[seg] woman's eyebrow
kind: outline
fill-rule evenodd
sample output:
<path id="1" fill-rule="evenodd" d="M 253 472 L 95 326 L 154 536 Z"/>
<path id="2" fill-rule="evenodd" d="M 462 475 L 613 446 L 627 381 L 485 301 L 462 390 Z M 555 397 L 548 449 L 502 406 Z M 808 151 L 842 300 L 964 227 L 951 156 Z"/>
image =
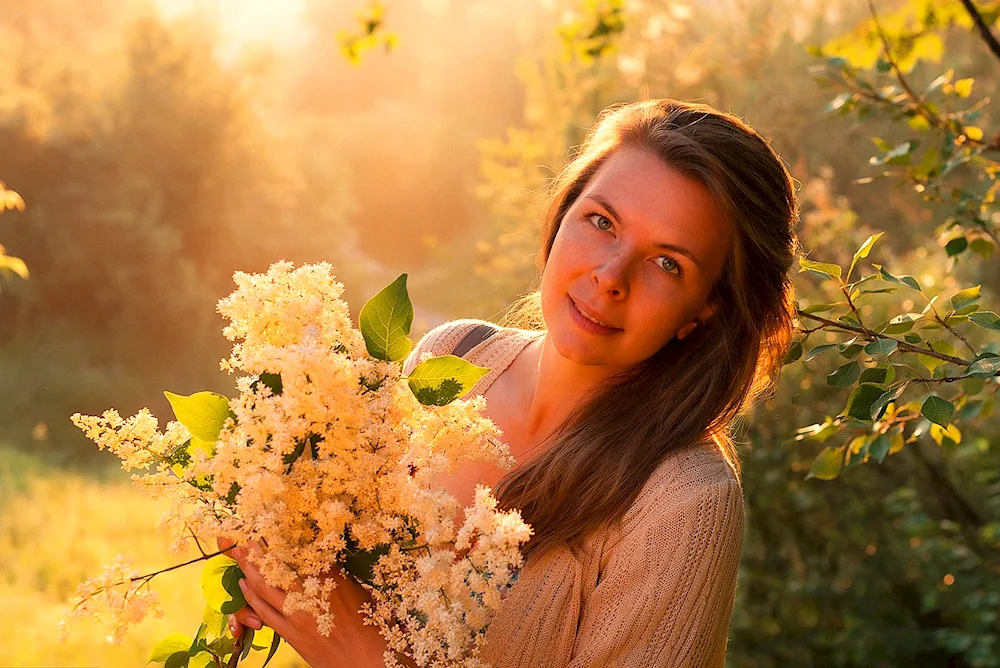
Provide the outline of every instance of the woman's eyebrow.
<path id="1" fill-rule="evenodd" d="M 670 250 L 686 257 L 700 269 L 704 268 L 697 257 L 687 248 L 675 244 L 667 243 L 654 243 L 653 247 Z M 588 193 L 585 197 L 594 201 L 607 211 L 621 224 L 624 222 L 611 203 L 599 193 Z"/>

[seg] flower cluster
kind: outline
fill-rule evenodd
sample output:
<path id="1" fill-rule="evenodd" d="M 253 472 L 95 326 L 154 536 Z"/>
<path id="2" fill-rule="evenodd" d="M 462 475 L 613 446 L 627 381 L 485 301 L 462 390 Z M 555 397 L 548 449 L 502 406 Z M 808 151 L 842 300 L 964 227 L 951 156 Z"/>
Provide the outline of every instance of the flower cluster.
<path id="1" fill-rule="evenodd" d="M 157 593 L 149 588 L 147 579 L 142 578 L 125 556 L 119 554 L 100 576 L 88 580 L 79 587 L 76 595 L 71 601 L 74 605 L 70 619 L 94 618 L 108 626 L 112 632 L 108 639 L 113 644 L 120 643 L 128 629 L 151 613 L 158 617 L 163 615 Z"/>
<path id="2" fill-rule="evenodd" d="M 366 609 L 370 622 L 378 625 L 394 650 L 406 652 L 421 665 L 475 665 L 475 654 L 489 618 L 521 562 L 519 547 L 531 534 L 516 511 L 499 512 L 488 488 L 479 488 L 462 526 L 456 526 L 457 500 L 440 486 L 440 478 L 463 462 L 479 460 L 507 467 L 513 463 L 495 425 L 482 415 L 485 404 L 482 397 L 423 406 L 401 374 L 401 363 L 371 357 L 363 334 L 353 327 L 341 284 L 334 279 L 328 264 L 294 266 L 282 261 L 262 275 L 236 274 L 237 291 L 219 302 L 219 312 L 230 321 L 223 333 L 235 343 L 222 368 L 237 374 L 237 397 L 224 403 L 217 439 L 205 438 L 204 425 L 194 418 L 169 423 L 162 434 L 147 410 L 125 420 L 112 410 L 99 417 L 74 415 L 73 420 L 94 441 L 118 455 L 126 468 L 146 471 L 132 478 L 148 491 L 175 499 L 173 517 L 166 522 L 180 534 L 228 536 L 240 543 L 259 542 L 266 545 L 257 564 L 268 583 L 287 590 L 299 581 L 305 586 L 285 599 L 285 613 L 303 609 L 315 615 L 321 632 L 328 632 L 333 622 L 327 601 L 332 580 L 323 576 L 336 564 L 372 587 L 374 604 Z"/>

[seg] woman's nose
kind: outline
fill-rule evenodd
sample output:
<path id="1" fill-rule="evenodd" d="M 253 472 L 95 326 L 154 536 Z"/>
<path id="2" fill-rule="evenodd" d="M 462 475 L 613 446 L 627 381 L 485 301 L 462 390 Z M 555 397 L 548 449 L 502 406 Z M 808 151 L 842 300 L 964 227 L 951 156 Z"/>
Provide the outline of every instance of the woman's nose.
<path id="1" fill-rule="evenodd" d="M 629 261 L 626 253 L 616 253 L 609 256 L 592 270 L 592 278 L 598 288 L 617 298 L 625 297 L 628 293 L 629 277 Z"/>

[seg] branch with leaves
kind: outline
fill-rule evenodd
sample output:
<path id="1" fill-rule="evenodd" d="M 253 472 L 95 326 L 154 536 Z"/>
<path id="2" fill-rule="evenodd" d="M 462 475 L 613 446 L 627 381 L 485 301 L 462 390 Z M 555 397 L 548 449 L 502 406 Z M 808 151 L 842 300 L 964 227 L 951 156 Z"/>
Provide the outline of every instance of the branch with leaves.
<path id="1" fill-rule="evenodd" d="M 955 422 L 990 416 L 1000 380 L 1000 355 L 996 351 L 996 337 L 977 346 L 971 341 L 1000 330 L 1000 314 L 980 307 L 981 285 L 959 290 L 950 297 L 947 310 L 942 313 L 935 307 L 941 295 L 929 296 L 913 276 L 892 274 L 880 264 L 870 263 L 872 271 L 852 281 L 859 260 L 867 259 L 881 233 L 869 237 L 855 253 L 846 274 L 840 265 L 800 259 L 800 272 L 808 272 L 835 286 L 840 300 L 797 307 L 801 337 L 792 344 L 785 361 L 807 363 L 836 350 L 847 360 L 826 377 L 829 386 L 851 390 L 842 411 L 825 422 L 800 429 L 797 435 L 823 442 L 837 433 L 848 442 L 828 447 L 815 459 L 810 476 L 823 479 L 837 478 L 843 468 L 874 459 L 878 463 L 926 434 L 939 445 L 960 443 L 962 436 Z M 881 308 L 893 304 L 887 296 L 901 289 L 915 292 L 927 303 L 923 311 L 902 313 L 873 322 L 874 302 L 882 298 Z M 957 356 L 954 340 L 970 350 L 971 358 Z M 827 337 L 820 344 L 810 343 L 819 332 Z M 962 332 L 970 326 L 979 331 Z M 950 387 L 947 393 L 935 387 Z"/>

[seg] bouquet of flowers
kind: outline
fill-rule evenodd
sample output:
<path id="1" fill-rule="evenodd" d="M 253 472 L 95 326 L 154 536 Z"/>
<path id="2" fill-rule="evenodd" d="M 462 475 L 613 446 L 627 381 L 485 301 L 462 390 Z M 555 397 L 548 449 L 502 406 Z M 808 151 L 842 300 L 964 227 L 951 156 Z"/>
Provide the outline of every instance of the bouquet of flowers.
<path id="1" fill-rule="evenodd" d="M 484 398 L 460 399 L 488 370 L 453 356 L 423 358 L 405 378 L 401 366 L 413 347 L 408 336 L 413 315 L 403 275 L 368 302 L 359 315 L 360 330 L 353 328 L 340 285 L 326 263 L 298 267 L 279 261 L 265 275 L 235 274 L 237 290 L 217 305 L 228 322 L 223 334 L 235 343 L 221 367 L 237 375 L 235 399 L 204 391 L 188 396 L 166 393 L 177 419 L 159 431 L 157 419 L 146 409 L 127 419 L 110 409 L 100 416 L 73 415 L 72 420 L 93 442 L 117 455 L 138 486 L 155 496 L 171 498 L 171 511 L 163 522 L 173 533 L 173 548 L 182 549 L 188 540 L 225 535 L 242 544 L 257 541 L 266 547 L 256 564 L 269 584 L 290 591 L 283 612 L 302 610 L 315 615 L 320 633 L 328 633 L 333 622 L 327 601 L 334 580 L 322 576 L 335 566 L 369 587 L 373 601 L 363 612 L 388 641 L 387 665 L 393 665 L 398 650 L 422 665 L 478 665 L 476 655 L 491 616 L 521 564 L 520 547 L 532 533 L 517 511 L 500 511 L 490 489 L 480 486 L 459 527 L 457 500 L 434 482 L 463 461 L 476 460 L 510 466 L 513 462 L 496 426 L 483 415 Z M 208 604 L 203 624 L 194 638 L 173 634 L 155 647 L 150 659 L 170 665 L 221 665 L 233 655 L 268 646 L 235 642 L 222 619 L 246 603 L 237 584 L 242 575 L 233 559 L 201 550 L 206 565 L 201 580 Z M 107 615 L 117 638 L 158 606 L 147 575 L 139 575 L 122 557 L 101 576 L 81 585 L 72 616 Z M 276 634 L 270 645 L 269 659 L 280 641 Z"/>

